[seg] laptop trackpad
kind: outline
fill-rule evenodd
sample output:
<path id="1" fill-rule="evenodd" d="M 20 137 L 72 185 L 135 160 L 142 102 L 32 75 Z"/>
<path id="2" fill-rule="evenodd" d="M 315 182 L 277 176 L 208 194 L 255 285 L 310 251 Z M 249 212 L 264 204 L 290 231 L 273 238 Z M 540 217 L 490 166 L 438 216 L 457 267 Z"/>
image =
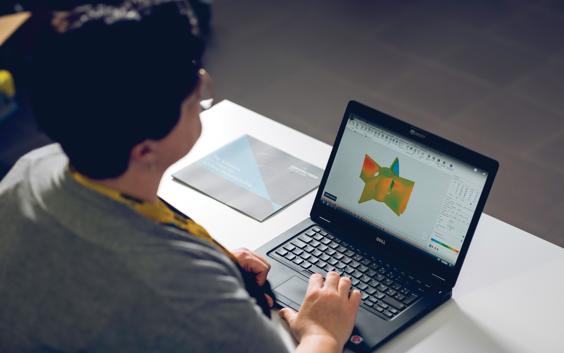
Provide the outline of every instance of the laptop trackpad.
<path id="1" fill-rule="evenodd" d="M 288 280 L 277 287 L 273 290 L 277 293 L 276 294 L 280 295 L 289 299 L 300 306 L 304 299 L 308 286 L 308 282 L 297 276 L 293 276 Z"/>

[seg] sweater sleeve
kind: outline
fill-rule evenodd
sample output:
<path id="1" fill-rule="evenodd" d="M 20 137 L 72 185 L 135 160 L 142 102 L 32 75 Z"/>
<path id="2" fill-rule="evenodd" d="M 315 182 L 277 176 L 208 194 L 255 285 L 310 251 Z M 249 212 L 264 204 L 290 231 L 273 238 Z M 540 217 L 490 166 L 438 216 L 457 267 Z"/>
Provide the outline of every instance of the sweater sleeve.
<path id="1" fill-rule="evenodd" d="M 191 347 L 185 352 L 230 352 L 234 353 L 259 352 L 287 352 L 286 346 L 272 321 L 263 315 L 260 309 L 244 289 L 240 275 L 237 269 L 226 256 L 203 244 L 195 242 L 170 241 L 171 248 L 166 249 L 166 265 L 157 265 L 164 268 L 154 268 L 154 274 L 149 277 L 150 285 L 162 300 L 162 305 L 173 315 L 173 319 L 166 319 L 168 339 L 177 342 L 175 350 L 179 347 Z"/>

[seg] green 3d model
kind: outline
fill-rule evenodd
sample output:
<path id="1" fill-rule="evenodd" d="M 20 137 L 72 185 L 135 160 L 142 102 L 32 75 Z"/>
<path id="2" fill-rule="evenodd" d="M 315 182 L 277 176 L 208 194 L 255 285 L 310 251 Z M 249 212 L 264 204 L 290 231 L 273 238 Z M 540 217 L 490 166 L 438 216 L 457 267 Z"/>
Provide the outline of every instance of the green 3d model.
<path id="1" fill-rule="evenodd" d="M 399 216 L 405 211 L 412 191 L 415 183 L 412 181 L 399 176 L 399 161 L 397 157 L 390 167 L 382 167 L 366 154 L 364 160 L 361 172 L 360 177 L 365 183 L 364 189 L 358 202 L 362 203 L 373 199 L 380 202 L 384 202 L 391 210 Z"/>

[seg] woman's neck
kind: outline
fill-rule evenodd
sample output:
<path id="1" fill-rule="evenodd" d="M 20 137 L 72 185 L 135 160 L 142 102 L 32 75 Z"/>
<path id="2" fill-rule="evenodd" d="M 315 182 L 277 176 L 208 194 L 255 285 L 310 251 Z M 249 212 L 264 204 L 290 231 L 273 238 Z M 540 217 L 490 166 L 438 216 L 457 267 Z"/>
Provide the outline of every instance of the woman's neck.
<path id="1" fill-rule="evenodd" d="M 105 186 L 119 191 L 123 193 L 148 202 L 154 202 L 158 200 L 157 191 L 162 177 L 162 173 L 158 173 L 154 171 L 147 170 L 137 171 L 129 169 L 123 174 L 116 178 L 96 180 L 96 182 Z"/>

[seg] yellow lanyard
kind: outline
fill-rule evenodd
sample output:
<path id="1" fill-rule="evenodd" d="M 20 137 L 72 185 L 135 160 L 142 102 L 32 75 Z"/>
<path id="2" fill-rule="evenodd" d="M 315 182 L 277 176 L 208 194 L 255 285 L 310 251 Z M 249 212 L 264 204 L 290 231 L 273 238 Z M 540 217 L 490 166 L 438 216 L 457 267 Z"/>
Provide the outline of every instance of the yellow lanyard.
<path id="1" fill-rule="evenodd" d="M 97 183 L 89 179 L 70 167 L 70 175 L 79 183 L 84 186 L 128 206 L 145 217 L 159 224 L 172 226 L 195 236 L 211 244 L 229 257 L 236 263 L 238 262 L 234 255 L 214 239 L 210 235 L 204 228 L 189 218 L 176 212 L 167 206 L 164 202 L 159 199 L 155 202 L 147 202 L 122 193 L 119 191 Z"/>

